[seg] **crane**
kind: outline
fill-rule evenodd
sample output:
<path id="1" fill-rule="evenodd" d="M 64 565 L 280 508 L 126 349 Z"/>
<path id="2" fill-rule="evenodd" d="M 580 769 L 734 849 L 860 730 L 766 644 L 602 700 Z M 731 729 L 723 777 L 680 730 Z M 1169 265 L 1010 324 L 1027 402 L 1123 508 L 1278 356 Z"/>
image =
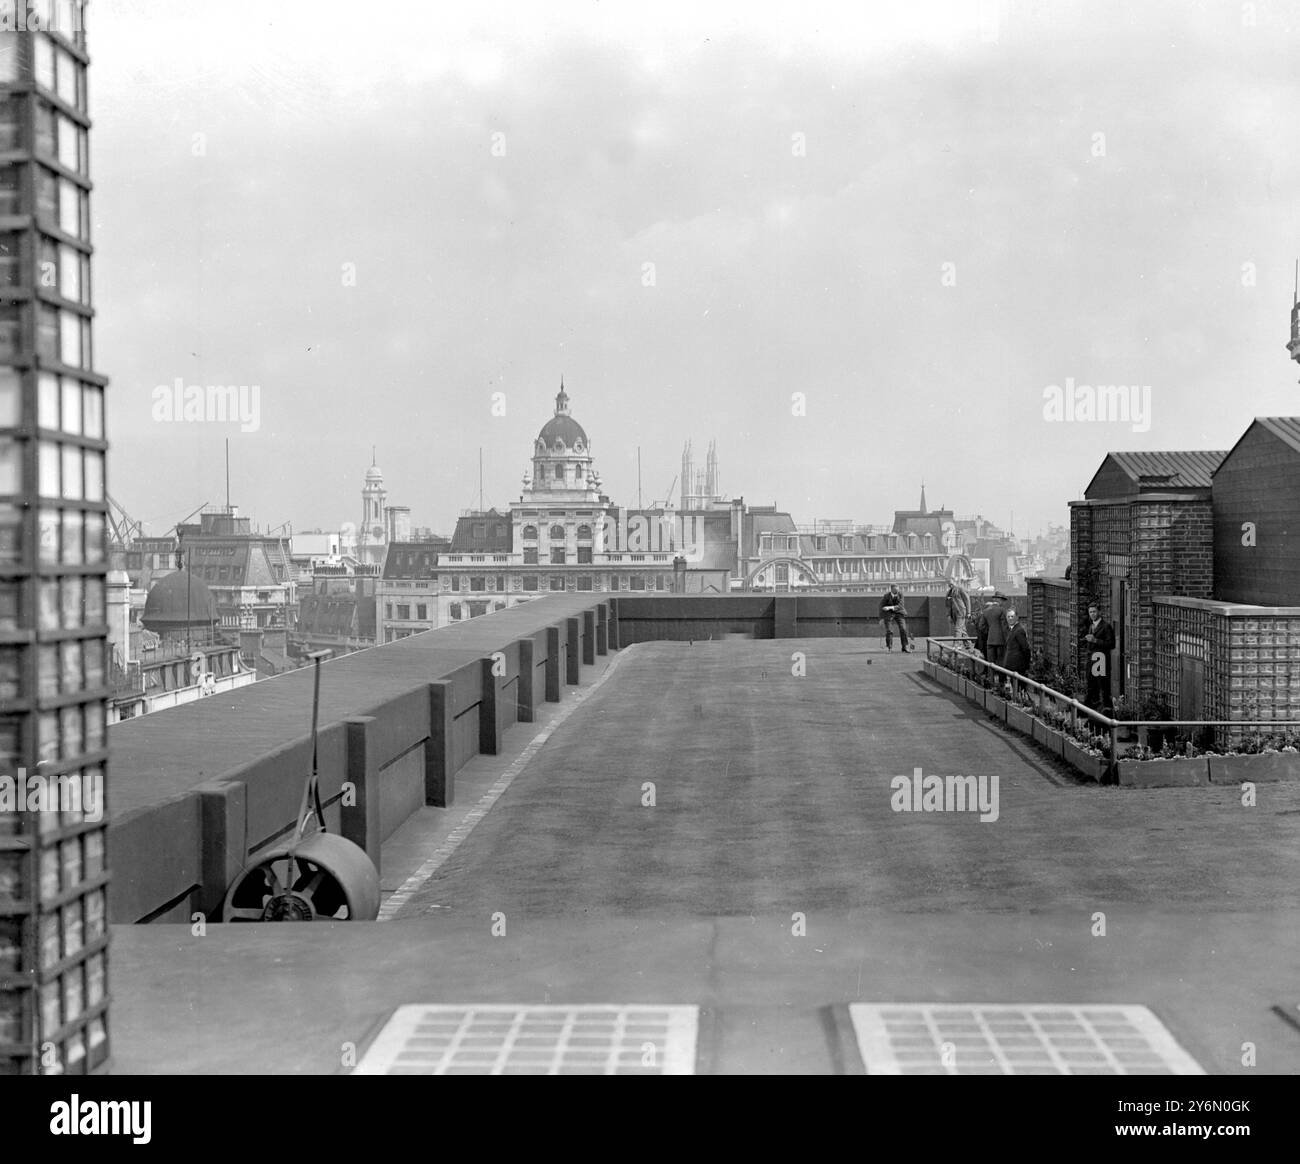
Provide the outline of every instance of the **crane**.
<path id="1" fill-rule="evenodd" d="M 667 491 L 665 499 L 662 503 L 657 501 L 652 501 L 650 508 L 654 509 L 671 507 L 673 491 L 677 483 L 678 477 L 675 475 Z"/>
<path id="2" fill-rule="evenodd" d="M 109 505 L 108 517 L 114 541 L 123 549 L 127 549 L 142 532 L 142 523 L 132 518 L 122 505 L 111 496 L 106 494 Z"/>

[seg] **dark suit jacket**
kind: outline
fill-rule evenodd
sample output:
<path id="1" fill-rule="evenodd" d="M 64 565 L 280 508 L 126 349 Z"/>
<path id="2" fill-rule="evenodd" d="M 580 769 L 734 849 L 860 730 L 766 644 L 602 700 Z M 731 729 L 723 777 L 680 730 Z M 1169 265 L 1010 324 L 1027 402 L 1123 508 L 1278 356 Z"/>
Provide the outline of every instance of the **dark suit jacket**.
<path id="1" fill-rule="evenodd" d="M 1002 665 L 1008 669 L 1023 674 L 1027 672 L 1031 657 L 1031 648 L 1024 622 L 1017 622 L 1015 627 L 1009 628 Z"/>
<path id="2" fill-rule="evenodd" d="M 880 601 L 880 615 L 882 619 L 906 614 L 905 607 L 905 600 L 900 591 L 897 595 L 893 596 L 887 591 Z M 897 607 L 891 610 L 887 607 Z"/>
<path id="3" fill-rule="evenodd" d="M 1097 651 L 1104 651 L 1107 655 L 1116 648 L 1116 639 L 1113 625 L 1102 619 L 1095 634 L 1095 641 L 1088 644 L 1086 637 L 1091 631 L 1091 623 L 1086 623 L 1080 641 L 1090 654 Z"/>
<path id="4" fill-rule="evenodd" d="M 981 613 L 979 620 L 980 637 L 984 639 L 989 646 L 1000 646 L 1005 644 L 1008 626 L 1004 611 L 1001 605 L 995 604 Z"/>

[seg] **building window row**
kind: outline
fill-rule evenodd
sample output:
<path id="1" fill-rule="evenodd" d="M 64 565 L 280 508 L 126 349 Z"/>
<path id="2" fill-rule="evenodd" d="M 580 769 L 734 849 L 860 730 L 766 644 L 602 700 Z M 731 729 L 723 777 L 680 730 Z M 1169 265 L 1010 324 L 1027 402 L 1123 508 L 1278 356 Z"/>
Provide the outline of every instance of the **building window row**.
<path id="1" fill-rule="evenodd" d="M 88 136 L 86 130 L 71 118 L 41 99 L 36 102 L 35 135 L 35 152 L 57 160 L 62 167 L 83 177 L 88 176 Z"/>
<path id="2" fill-rule="evenodd" d="M 37 353 L 46 363 L 58 363 L 89 371 L 93 367 L 90 320 L 74 311 L 42 303 L 35 305 L 35 344 Z M 22 341 L 24 306 L 16 303 L 0 304 L 0 361 L 13 363 L 22 353 Z"/>
<path id="3" fill-rule="evenodd" d="M 100 751 L 105 747 L 106 705 L 101 700 L 88 703 L 69 705 L 60 709 L 41 712 L 38 716 L 38 729 L 37 754 L 39 762 L 52 764 L 77 758 L 87 753 Z"/>
<path id="4" fill-rule="evenodd" d="M 84 112 L 86 107 L 85 92 L 85 69 L 81 62 L 69 52 L 46 37 L 37 36 L 32 38 L 33 58 L 33 78 L 38 85 L 55 94 L 67 104 Z M 6 47 L 0 44 L 0 53 Z"/>
<path id="5" fill-rule="evenodd" d="M 391 621 L 411 621 L 411 616 L 412 604 L 406 603 L 395 603 L 388 602 L 386 606 L 386 618 Z M 420 621 L 428 621 L 428 604 L 424 603 L 414 604 L 415 612 L 415 620 Z"/>
<path id="6" fill-rule="evenodd" d="M 43 578 L 34 583 L 38 599 L 36 626 L 43 630 L 74 630 L 105 625 L 107 620 L 103 579 L 93 576 L 70 575 L 60 578 Z M 17 629 L 22 623 L 20 582 L 0 582 L 0 629 Z"/>
<path id="7" fill-rule="evenodd" d="M 97 385 L 86 384 L 75 378 L 42 371 L 38 380 L 37 423 L 39 427 L 95 439 L 103 439 L 103 389 Z M 22 394 L 21 375 L 12 368 L 0 367 L 0 429 L 19 426 L 22 422 L 21 408 Z"/>

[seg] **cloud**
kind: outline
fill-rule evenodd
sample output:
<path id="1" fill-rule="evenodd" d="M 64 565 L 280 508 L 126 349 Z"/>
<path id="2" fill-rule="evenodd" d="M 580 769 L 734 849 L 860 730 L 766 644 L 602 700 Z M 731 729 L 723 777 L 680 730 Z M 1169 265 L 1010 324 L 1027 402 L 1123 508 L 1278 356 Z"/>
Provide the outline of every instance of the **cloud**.
<path id="1" fill-rule="evenodd" d="M 110 377 L 113 492 L 128 503 L 152 494 L 160 477 L 192 479 L 200 498 L 220 485 L 220 433 L 147 423 L 147 390 L 178 377 L 263 385 L 264 424 L 235 450 L 242 496 L 303 526 L 353 518 L 370 444 L 379 444 L 393 502 L 412 505 L 416 523 L 449 528 L 485 447 L 489 501 L 509 500 L 562 370 L 616 501 L 634 492 L 638 442 L 647 474 L 672 475 L 683 439 L 716 436 L 730 488 L 796 507 L 800 521 L 829 514 L 879 522 L 911 499 L 921 473 L 957 508 L 1057 520 L 1108 448 L 1229 442 L 1255 412 L 1287 411 L 1292 376 L 1273 334 L 1286 328 L 1298 163 L 1287 137 L 1295 91 L 1284 27 L 1242 28 L 1236 8 L 1000 5 L 993 25 L 988 5 L 799 8 L 666 8 L 616 16 L 611 5 L 466 9 L 411 5 L 380 21 L 351 5 L 204 6 L 133 1 L 91 25 L 97 360 Z M 1156 412 L 1151 434 L 1042 428 L 1041 389 L 1071 376 L 1086 383 L 1152 383 Z M 1015 465 L 991 472 L 1018 424 Z M 809 417 L 790 416 L 789 392 L 809 393 Z M 1245 261 L 1259 265 L 1258 285 L 1246 295 L 1239 275 Z M 507 418 L 489 416 L 492 390 L 508 392 Z M 1225 402 L 1224 382 L 1249 386 Z"/>

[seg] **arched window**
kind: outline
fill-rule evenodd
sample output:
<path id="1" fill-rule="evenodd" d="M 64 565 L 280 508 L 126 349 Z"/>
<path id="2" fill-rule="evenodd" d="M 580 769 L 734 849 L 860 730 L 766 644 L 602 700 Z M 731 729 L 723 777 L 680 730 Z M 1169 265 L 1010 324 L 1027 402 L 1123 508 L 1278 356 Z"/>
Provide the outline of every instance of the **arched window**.
<path id="1" fill-rule="evenodd" d="M 592 526 L 584 524 L 577 527 L 577 538 L 580 540 L 592 540 Z"/>
<path id="2" fill-rule="evenodd" d="M 527 525 L 523 527 L 522 534 L 523 539 L 530 540 L 528 539 L 535 540 L 538 535 L 537 527 L 532 525 Z"/>
<path id="3" fill-rule="evenodd" d="M 556 480 L 562 480 L 564 477 L 564 466 L 561 464 L 556 464 L 554 474 Z"/>
<path id="4" fill-rule="evenodd" d="M 565 451 L 565 446 L 562 439 L 557 438 L 554 443 L 554 452 L 561 454 Z"/>
<path id="5" fill-rule="evenodd" d="M 563 525 L 555 524 L 550 528 L 549 535 L 552 540 L 564 541 L 565 536 L 565 531 Z"/>
<path id="6" fill-rule="evenodd" d="M 583 467 L 580 463 L 575 466 L 575 479 L 579 480 L 583 480 Z"/>

